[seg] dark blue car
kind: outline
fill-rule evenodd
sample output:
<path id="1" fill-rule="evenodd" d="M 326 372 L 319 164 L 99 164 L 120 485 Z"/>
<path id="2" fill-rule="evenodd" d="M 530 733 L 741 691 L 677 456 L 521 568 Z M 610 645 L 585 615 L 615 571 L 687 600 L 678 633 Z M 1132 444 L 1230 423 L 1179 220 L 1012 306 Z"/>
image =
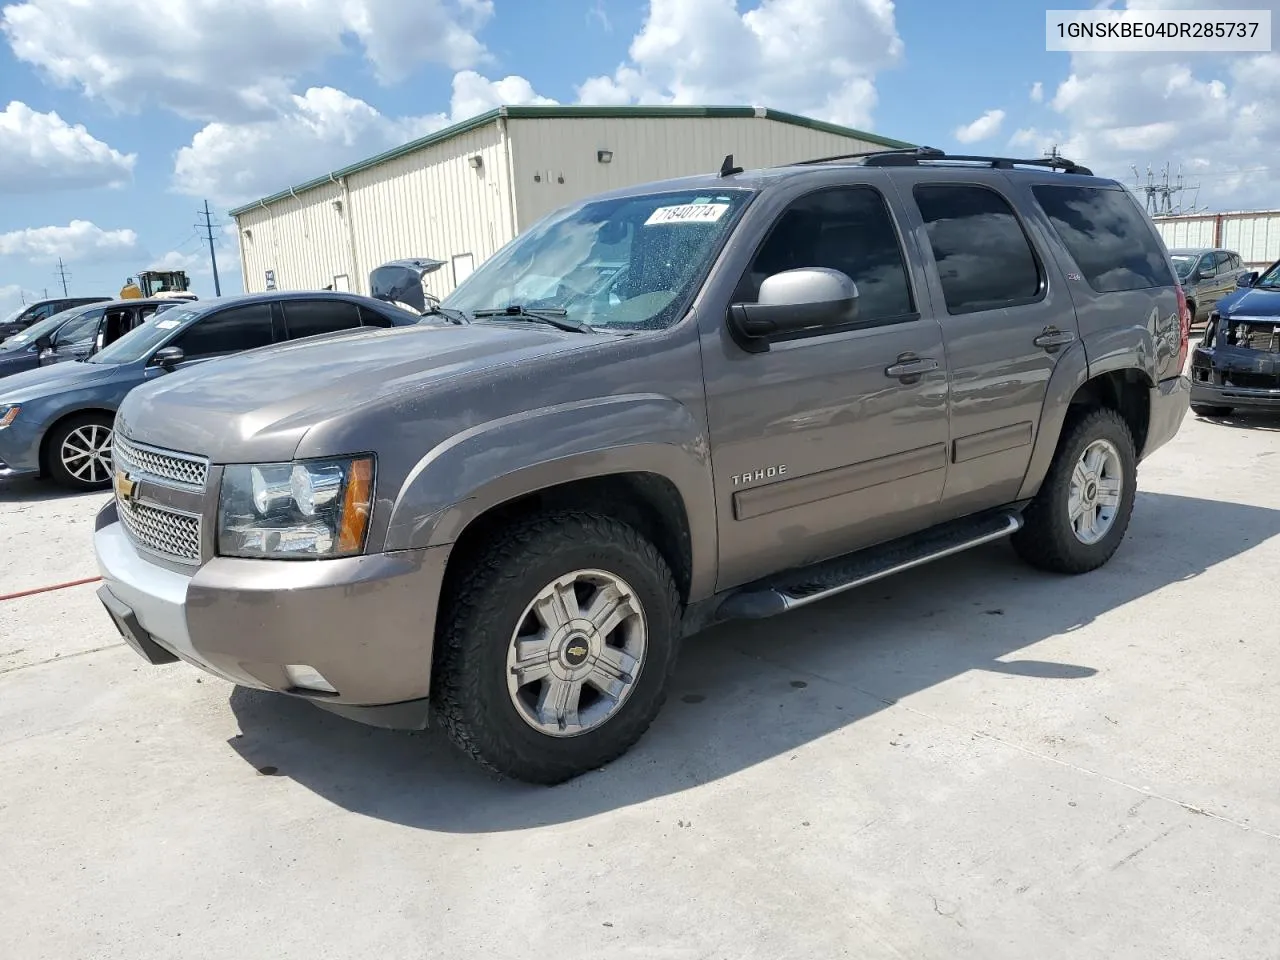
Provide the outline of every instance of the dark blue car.
<path id="1" fill-rule="evenodd" d="M 0 478 L 44 474 L 65 487 L 78 490 L 97 490 L 110 486 L 112 429 L 115 412 L 129 390 L 154 378 L 188 366 L 262 346 L 364 326 L 387 327 L 417 324 L 423 317 L 379 300 L 343 292 L 273 292 L 200 301 L 168 309 L 82 361 L 42 367 L 0 379 Z"/>
<path id="2" fill-rule="evenodd" d="M 1237 290 L 1220 299 L 1208 319 L 1202 343 L 1193 351 L 1191 378 L 1191 409 L 1200 416 L 1224 416 L 1236 409 L 1280 410 L 1280 264 L 1279 260 L 1260 275 L 1253 271 L 1239 276 Z"/>

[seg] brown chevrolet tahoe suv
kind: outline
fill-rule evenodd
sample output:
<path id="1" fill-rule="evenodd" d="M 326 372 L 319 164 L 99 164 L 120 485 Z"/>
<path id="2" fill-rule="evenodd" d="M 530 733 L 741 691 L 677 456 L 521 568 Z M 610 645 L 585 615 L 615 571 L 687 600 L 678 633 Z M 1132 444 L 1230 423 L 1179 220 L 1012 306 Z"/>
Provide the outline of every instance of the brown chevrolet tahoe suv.
<path id="1" fill-rule="evenodd" d="M 1174 436 L 1188 408 L 1188 312 L 1162 241 L 1124 188 L 1069 162 L 950 156 L 924 149 L 822 160 L 744 173 L 727 159 L 720 173 L 634 187 L 576 203 L 539 221 L 495 255 L 416 327 L 350 332 L 261 349 L 156 380 L 129 393 L 115 418 L 115 495 L 96 520 L 102 603 L 129 643 L 152 664 L 183 660 L 236 684 L 279 692 L 374 725 L 422 729 L 432 709 L 461 748 L 497 772 L 549 784 L 607 764 L 640 739 L 663 703 L 682 638 L 718 621 L 776 615 L 950 553 L 1009 536 L 1021 557 L 1046 570 L 1076 575 L 1104 564 L 1121 543 L 1134 505 L 1137 463 Z"/>

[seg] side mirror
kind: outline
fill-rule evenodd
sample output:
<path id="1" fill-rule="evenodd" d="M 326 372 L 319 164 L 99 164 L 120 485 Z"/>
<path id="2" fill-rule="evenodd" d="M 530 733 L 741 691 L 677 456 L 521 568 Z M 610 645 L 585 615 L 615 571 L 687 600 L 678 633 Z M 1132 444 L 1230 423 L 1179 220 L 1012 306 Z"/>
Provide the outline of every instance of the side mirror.
<path id="1" fill-rule="evenodd" d="M 178 346 L 166 346 L 157 351 L 150 359 L 149 365 L 158 366 L 167 371 L 171 371 L 175 366 L 184 360 L 184 351 Z"/>
<path id="2" fill-rule="evenodd" d="M 856 321 L 858 290 L 852 279 L 842 272 L 827 268 L 798 268 L 777 273 L 763 280 L 757 303 L 742 303 L 731 305 L 729 313 L 729 326 L 748 350 L 761 351 L 768 349 L 767 341 L 772 336 L 816 328 L 841 326 Z"/>
<path id="3" fill-rule="evenodd" d="M 1260 274 L 1256 271 L 1251 271 L 1240 274 L 1237 278 L 1236 284 L 1238 288 L 1251 288 L 1257 281 Z"/>

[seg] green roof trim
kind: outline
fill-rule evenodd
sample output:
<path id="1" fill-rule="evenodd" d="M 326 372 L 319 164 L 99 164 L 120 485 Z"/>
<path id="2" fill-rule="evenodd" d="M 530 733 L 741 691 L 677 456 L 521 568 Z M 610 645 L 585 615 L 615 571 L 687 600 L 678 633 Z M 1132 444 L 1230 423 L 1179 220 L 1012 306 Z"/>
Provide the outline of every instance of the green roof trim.
<path id="1" fill-rule="evenodd" d="M 231 210 L 228 215 L 236 217 L 254 208 L 266 206 L 348 176 L 496 122 L 501 118 L 522 119 L 749 118 L 762 118 L 821 132 L 857 139 L 890 149 L 913 148 L 915 144 L 884 137 L 856 129 L 767 108 L 724 106 L 635 105 L 623 106 L 550 105 L 500 107 L 437 131 L 382 153 Z"/>

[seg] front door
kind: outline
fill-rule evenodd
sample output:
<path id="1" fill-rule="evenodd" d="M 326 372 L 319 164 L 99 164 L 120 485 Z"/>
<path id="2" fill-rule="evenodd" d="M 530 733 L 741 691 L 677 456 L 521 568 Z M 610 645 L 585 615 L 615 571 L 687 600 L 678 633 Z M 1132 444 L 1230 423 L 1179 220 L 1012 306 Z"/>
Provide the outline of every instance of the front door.
<path id="1" fill-rule="evenodd" d="M 902 176 L 896 181 L 925 254 L 936 268 L 927 272 L 939 309 L 951 379 L 951 432 L 948 474 L 943 498 L 945 515 L 951 519 L 1014 501 L 1028 466 L 1052 372 L 1067 348 L 1080 348 L 1074 305 L 1057 266 L 1033 246 L 1032 235 L 1041 236 L 1042 226 L 1016 214 L 1007 194 L 1012 188 L 1002 177 L 974 183 L 970 171 L 933 172 Z M 1024 205 L 1033 201 L 1024 186 L 1020 197 Z"/>
<path id="2" fill-rule="evenodd" d="M 827 267 L 845 272 L 859 287 L 857 320 L 842 330 L 825 329 L 773 342 L 765 353 L 746 352 L 726 333 L 724 313 L 703 316 L 703 355 L 719 537 L 719 589 L 729 588 L 778 570 L 821 560 L 929 525 L 943 488 L 947 434 L 947 381 L 941 331 L 919 279 L 913 275 L 892 210 L 893 200 L 880 190 L 886 179 L 872 173 L 866 182 L 849 182 L 796 196 L 776 214 L 742 274 L 731 302 L 756 302 L 761 282 L 774 273 L 801 267 Z"/>

